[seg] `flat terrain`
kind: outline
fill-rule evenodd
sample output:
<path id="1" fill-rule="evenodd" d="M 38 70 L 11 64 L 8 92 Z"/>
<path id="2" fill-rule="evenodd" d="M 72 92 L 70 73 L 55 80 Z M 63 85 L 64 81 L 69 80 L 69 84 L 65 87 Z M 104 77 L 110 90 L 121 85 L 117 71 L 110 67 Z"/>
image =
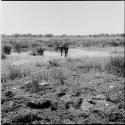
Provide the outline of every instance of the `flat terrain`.
<path id="1" fill-rule="evenodd" d="M 69 49 L 68 58 L 78 58 L 91 57 L 89 58 L 97 57 L 101 57 L 99 58 L 105 57 L 109 57 L 113 55 L 114 55 L 115 51 L 117 52 L 116 54 L 118 55 L 119 54 L 123 56 L 124 54 L 124 48 L 122 47 L 110 47 L 104 48 L 86 47 L 84 48 L 73 48 Z M 19 53 L 19 54 L 14 52 L 9 55 L 7 60 L 5 60 L 1 63 L 4 63 L 5 66 L 6 62 L 8 65 L 8 63 L 12 65 L 12 64 L 15 65 L 19 65 L 28 63 L 32 63 L 44 61 L 45 62 L 46 60 L 53 59 L 65 59 L 64 54 L 63 55 L 61 58 L 59 50 L 58 52 L 54 51 L 45 51 L 44 55 L 42 56 L 34 56 L 30 55 L 30 51 L 28 52 L 23 52 Z"/>
<path id="2" fill-rule="evenodd" d="M 69 49 L 69 53 L 67 58 L 60 56 L 60 52 L 56 51 L 52 51 L 46 50 L 43 56 L 37 56 L 30 55 L 31 51 L 18 53 L 12 52 L 6 59 L 2 59 L 1 68 L 2 66 L 1 79 L 1 115 L 2 120 L 1 121 L 3 125 L 8 123 L 15 124 L 21 123 L 22 124 L 26 123 L 35 124 L 100 124 L 125 124 L 125 113 L 124 86 L 124 76 L 114 74 L 106 69 L 106 67 L 111 56 L 116 55 L 123 57 L 124 53 L 124 48 L 120 46 L 118 47 L 80 47 L 76 46 Z"/>

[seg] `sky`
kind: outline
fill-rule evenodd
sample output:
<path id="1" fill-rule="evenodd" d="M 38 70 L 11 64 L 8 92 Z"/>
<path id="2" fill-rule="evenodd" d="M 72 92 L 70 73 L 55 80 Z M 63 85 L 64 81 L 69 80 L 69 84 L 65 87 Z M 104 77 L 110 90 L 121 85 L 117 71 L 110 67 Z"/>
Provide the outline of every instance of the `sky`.
<path id="1" fill-rule="evenodd" d="M 10 1 L 12 2 L 6 1 L 2 1 L 2 33 L 5 34 L 12 34 L 17 33 L 24 34 L 22 33 L 42 34 L 51 33 L 55 35 L 60 35 L 64 34 L 71 35 L 86 35 L 91 34 L 110 33 L 108 34 L 117 33 L 123 33 L 124 31 L 124 1 Z"/>

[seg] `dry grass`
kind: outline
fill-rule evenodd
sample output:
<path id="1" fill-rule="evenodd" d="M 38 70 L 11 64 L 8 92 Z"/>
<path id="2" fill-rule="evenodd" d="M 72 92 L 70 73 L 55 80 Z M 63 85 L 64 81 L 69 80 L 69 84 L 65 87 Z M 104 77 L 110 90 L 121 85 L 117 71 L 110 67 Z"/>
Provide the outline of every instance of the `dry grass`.
<path id="1" fill-rule="evenodd" d="M 4 79 L 3 81 L 14 80 L 16 79 L 25 77 L 30 75 L 30 70 L 28 69 L 22 69 L 19 67 L 10 65 L 10 66 L 7 67 L 8 71 L 6 72 L 8 72 L 5 78 L 4 75 L 1 79 L 1 80 Z"/>
<path id="2" fill-rule="evenodd" d="M 109 73 L 120 76 L 124 77 L 125 75 L 124 65 L 125 65 L 124 57 L 119 55 L 118 56 L 116 55 L 111 57 L 110 57 L 109 61 L 105 66 L 105 70 Z"/>

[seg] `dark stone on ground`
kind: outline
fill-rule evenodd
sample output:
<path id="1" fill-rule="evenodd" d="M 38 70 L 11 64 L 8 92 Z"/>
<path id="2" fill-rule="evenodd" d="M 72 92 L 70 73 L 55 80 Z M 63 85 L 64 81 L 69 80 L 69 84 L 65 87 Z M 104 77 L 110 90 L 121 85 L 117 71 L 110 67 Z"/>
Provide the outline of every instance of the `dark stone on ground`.
<path id="1" fill-rule="evenodd" d="M 16 94 L 11 91 L 7 91 L 6 93 L 5 91 L 5 96 L 9 98 L 13 97 L 13 96 Z"/>
<path id="2" fill-rule="evenodd" d="M 57 97 L 61 97 L 67 94 L 64 92 L 56 94 L 59 96 Z"/>
<path id="3" fill-rule="evenodd" d="M 50 108 L 51 104 L 51 101 L 49 100 L 42 100 L 37 102 L 33 101 L 28 102 L 28 106 L 34 109 L 43 109 Z"/>

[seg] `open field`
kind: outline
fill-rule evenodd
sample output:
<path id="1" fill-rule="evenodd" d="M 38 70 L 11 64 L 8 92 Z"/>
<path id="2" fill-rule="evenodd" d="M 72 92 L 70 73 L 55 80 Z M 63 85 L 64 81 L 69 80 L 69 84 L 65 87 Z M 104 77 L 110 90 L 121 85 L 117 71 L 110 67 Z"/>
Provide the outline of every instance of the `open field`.
<path id="1" fill-rule="evenodd" d="M 13 48 L 11 54 L 6 55 L 6 59 L 2 59 L 1 64 L 2 69 L 1 74 L 1 112 L 2 124 L 6 124 L 8 123 L 15 124 L 19 123 L 42 124 L 95 124 L 125 124 L 125 117 L 124 80 L 124 49 L 123 45 L 124 45 L 123 37 L 120 36 L 119 38 L 115 37 L 101 38 L 103 37 L 72 37 L 40 38 L 31 37 L 21 38 L 3 38 L 2 45 L 9 44 L 13 47 L 18 42 L 21 44 L 28 44 L 27 51 L 16 53 Z M 59 52 L 53 50 L 60 38 L 63 42 L 70 41 L 69 53 L 67 58 L 61 57 Z M 43 45 L 46 49 L 43 55 L 38 55 L 34 56 L 30 54 L 32 51 L 32 46 L 35 42 L 34 41 L 38 42 L 41 46 Z M 16 40 L 16 43 L 12 42 Z"/>

